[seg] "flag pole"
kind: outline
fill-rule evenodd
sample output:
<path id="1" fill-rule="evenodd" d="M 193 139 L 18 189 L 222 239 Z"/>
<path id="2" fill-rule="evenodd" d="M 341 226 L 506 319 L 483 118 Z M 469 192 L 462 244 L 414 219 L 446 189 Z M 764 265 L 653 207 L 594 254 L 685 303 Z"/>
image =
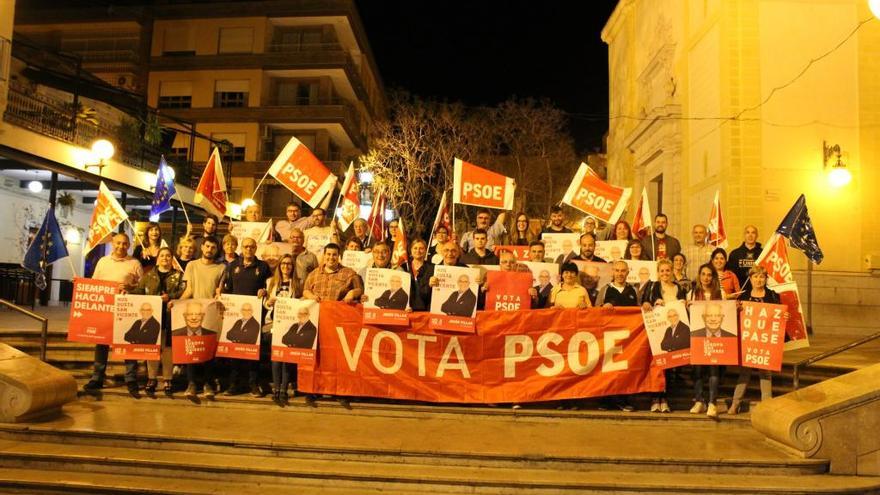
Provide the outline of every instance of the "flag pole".
<path id="1" fill-rule="evenodd" d="M 256 193 L 262 185 L 269 173 L 270 167 L 264 174 L 253 191 L 250 198 L 253 200 L 254 197 Z"/>
<path id="2" fill-rule="evenodd" d="M 178 199 L 181 204 L 181 208 L 183 211 L 188 226 L 192 224 L 191 223 L 186 210 L 185 205 L 179 193 L 180 192 L 175 189 L 175 193 Z"/>
<path id="3" fill-rule="evenodd" d="M 137 236 L 137 232 L 134 226 L 128 217 L 126 217 L 125 221 L 127 222 L 129 226 L 132 230 L 132 234 L 137 240 L 143 251 L 146 251 L 147 248 L 145 246 L 141 238 Z"/>
<path id="4" fill-rule="evenodd" d="M 67 258 L 72 272 L 73 277 L 76 278 L 77 276 L 77 272 L 71 258 L 73 258 L 69 255 L 65 258 Z"/>

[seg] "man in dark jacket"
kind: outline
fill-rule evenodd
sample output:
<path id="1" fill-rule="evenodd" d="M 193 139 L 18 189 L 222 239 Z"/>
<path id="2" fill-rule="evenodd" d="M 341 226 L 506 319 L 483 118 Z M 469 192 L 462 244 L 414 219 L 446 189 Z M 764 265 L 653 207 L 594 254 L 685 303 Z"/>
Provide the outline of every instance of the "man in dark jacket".
<path id="1" fill-rule="evenodd" d="M 667 320 L 670 326 L 666 329 L 660 346 L 663 351 L 670 352 L 688 348 L 690 347 L 690 330 L 688 326 L 681 322 L 677 310 L 671 308 L 667 313 Z"/>
<path id="2" fill-rule="evenodd" d="M 146 302 L 142 304 L 140 309 L 141 319 L 135 321 L 130 328 L 124 335 L 124 340 L 131 344 L 149 344 L 156 345 L 160 330 L 160 325 L 153 315 L 153 309 L 151 305 Z"/>
<path id="3" fill-rule="evenodd" d="M 250 303 L 244 303 L 241 307 L 241 318 L 235 322 L 227 333 L 226 337 L 231 343 L 249 344 L 253 345 L 257 343 L 257 339 L 260 333 L 260 324 L 253 316 L 253 309 Z"/>
<path id="4" fill-rule="evenodd" d="M 387 309 L 404 310 L 406 309 L 409 298 L 405 291 L 402 290 L 402 278 L 398 275 L 394 274 L 390 278 L 389 282 L 390 288 L 384 292 L 380 297 L 375 300 L 375 305 L 380 308 Z"/>
<path id="5" fill-rule="evenodd" d="M 317 330 L 315 326 L 309 319 L 310 313 L 308 308 L 303 307 L 298 310 L 298 322 L 292 325 L 282 338 L 282 342 L 285 346 L 297 348 L 312 349 L 314 345 Z"/>
<path id="6" fill-rule="evenodd" d="M 445 302 L 441 305 L 441 311 L 445 314 L 453 316 L 472 317 L 477 301 L 475 293 L 470 288 L 470 279 L 466 274 L 461 274 L 458 280 L 458 291 L 453 292 Z"/>

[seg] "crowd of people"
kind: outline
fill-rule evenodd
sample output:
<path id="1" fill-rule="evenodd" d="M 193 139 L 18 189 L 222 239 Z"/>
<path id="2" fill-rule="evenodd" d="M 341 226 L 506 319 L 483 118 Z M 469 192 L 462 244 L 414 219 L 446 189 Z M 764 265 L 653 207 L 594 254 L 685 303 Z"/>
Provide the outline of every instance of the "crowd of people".
<path id="1" fill-rule="evenodd" d="M 214 298 L 224 293 L 261 297 L 264 303 L 259 361 L 220 359 L 180 366 L 179 373 L 187 379 L 186 397 L 214 399 L 215 394 L 236 395 L 250 392 L 255 397 L 271 396 L 282 405 L 297 388 L 295 365 L 270 361 L 272 310 L 278 298 L 289 297 L 357 304 L 365 300 L 363 279 L 356 271 L 340 262 L 346 250 L 370 252 L 369 267 L 397 269 L 410 275 L 409 308 L 415 312 L 429 311 L 433 289 L 440 282 L 434 275 L 435 266 L 499 265 L 500 271 L 529 271 L 509 249 L 494 250 L 495 246 L 527 246 L 529 262 L 557 263 L 561 281 L 553 287 L 550 273 L 540 273 L 530 291 L 532 308 L 642 307 L 647 310 L 675 301 L 735 300 L 778 303 L 780 297 L 767 286 L 767 273 L 753 264 L 761 251 L 756 226 L 745 226 L 743 244 L 730 251 L 708 244 L 706 225 L 693 225 L 691 240 L 683 243 L 668 233 L 669 219 L 662 213 L 655 216 L 650 234 L 638 239 L 624 219 L 600 229 L 595 219 L 589 216 L 579 226 L 567 222 L 562 208 L 554 207 L 546 221 L 532 219 L 519 212 L 508 226 L 506 211 L 494 218 L 488 209 L 477 212 L 474 228 L 457 234 L 441 224 L 428 239 L 409 239 L 407 261 L 398 265 L 392 264 L 392 250 L 398 234 L 396 221 L 390 222 L 383 236 L 372 237 L 368 222 L 358 218 L 345 233 L 338 230 L 335 219 L 328 222 L 323 208 L 316 208 L 306 217 L 297 203 L 287 205 L 285 218 L 275 222 L 268 241 L 289 243 L 290 255 L 264 252 L 261 259 L 256 256 L 260 241 L 251 237 L 218 236 L 219 218 L 206 216 L 200 234 L 178 238 L 175 251 L 164 245 L 160 224 L 150 223 L 130 256 L 131 240 L 125 232 L 113 235 L 110 253 L 99 260 L 92 277 L 117 283 L 120 293 L 159 295 L 163 300 L 161 360 L 147 362 L 146 394 L 153 395 L 161 389 L 166 396 L 173 396 L 170 308 L 189 299 Z M 717 416 L 718 381 L 723 371 L 721 366 L 692 366 L 693 404 L 690 413 Z M 612 280 L 600 287 L 596 278 L 581 271 L 575 261 L 606 262 L 594 253 L 599 240 L 627 241 L 622 258 L 612 262 Z M 541 233 L 572 233 L 579 231 L 579 249 L 548 259 Z M 656 260 L 658 281 L 628 285 L 629 268 L 625 260 Z M 104 386 L 109 346 L 97 345 L 95 353 L 94 373 L 84 390 L 93 394 Z M 737 414 L 752 374 L 750 368 L 742 368 L 728 413 Z M 139 399 L 138 361 L 125 361 L 125 382 L 131 395 Z M 601 405 L 631 411 L 635 409 L 629 397 L 605 397 Z M 666 392 L 651 396 L 651 412 L 671 412 Z M 312 236 L 331 239 L 318 253 L 306 249 Z M 760 372 L 761 398 L 770 397 L 770 372 Z M 245 221 L 262 221 L 258 205 L 252 204 L 244 211 Z M 679 384 L 678 369 L 667 370 L 667 387 Z M 671 326 L 662 344 L 681 338 Z M 568 401 L 558 407 L 579 407 L 578 401 Z M 348 398 L 338 397 L 339 401 L 347 406 Z M 306 396 L 310 404 L 316 397 Z"/>

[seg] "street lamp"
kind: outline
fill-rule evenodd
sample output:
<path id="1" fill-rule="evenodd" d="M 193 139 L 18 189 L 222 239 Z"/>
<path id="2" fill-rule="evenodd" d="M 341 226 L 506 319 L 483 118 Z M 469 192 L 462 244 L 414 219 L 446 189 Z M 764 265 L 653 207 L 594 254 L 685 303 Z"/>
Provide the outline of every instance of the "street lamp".
<path id="1" fill-rule="evenodd" d="M 829 169 L 828 176 L 829 183 L 835 188 L 839 188 L 848 184 L 852 178 L 852 174 L 847 168 L 842 158 L 842 153 L 839 145 L 830 146 L 823 140 L 823 160 L 824 168 Z M 833 162 L 829 166 L 829 159 Z"/>
<path id="2" fill-rule="evenodd" d="M 92 144 L 91 151 L 86 159 L 85 167 L 98 167 L 100 176 L 105 163 L 103 162 L 112 158 L 115 153 L 115 147 L 111 142 L 105 139 L 98 139 Z"/>
<path id="3" fill-rule="evenodd" d="M 870 9 L 874 16 L 880 19 L 880 0 L 868 0 L 868 4 Z"/>

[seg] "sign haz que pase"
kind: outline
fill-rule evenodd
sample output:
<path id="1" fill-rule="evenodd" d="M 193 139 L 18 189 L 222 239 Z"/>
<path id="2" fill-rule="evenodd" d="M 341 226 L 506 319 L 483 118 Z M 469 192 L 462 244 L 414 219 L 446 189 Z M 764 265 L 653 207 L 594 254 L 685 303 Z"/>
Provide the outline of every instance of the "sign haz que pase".
<path id="1" fill-rule="evenodd" d="M 456 158 L 454 162 L 454 180 L 453 199 L 454 203 L 507 210 L 512 210 L 515 188 L 515 184 L 513 179 Z"/>
<path id="2" fill-rule="evenodd" d="M 270 167 L 268 173 L 314 209 L 330 191 L 336 179 L 329 169 L 309 151 L 307 147 L 294 137 L 292 137 Z"/>
<path id="3" fill-rule="evenodd" d="M 563 202 L 583 212 L 607 223 L 614 224 L 618 219 L 624 210 L 631 194 L 631 189 L 617 187 L 604 182 L 585 162 L 581 164 L 563 198 Z"/>

